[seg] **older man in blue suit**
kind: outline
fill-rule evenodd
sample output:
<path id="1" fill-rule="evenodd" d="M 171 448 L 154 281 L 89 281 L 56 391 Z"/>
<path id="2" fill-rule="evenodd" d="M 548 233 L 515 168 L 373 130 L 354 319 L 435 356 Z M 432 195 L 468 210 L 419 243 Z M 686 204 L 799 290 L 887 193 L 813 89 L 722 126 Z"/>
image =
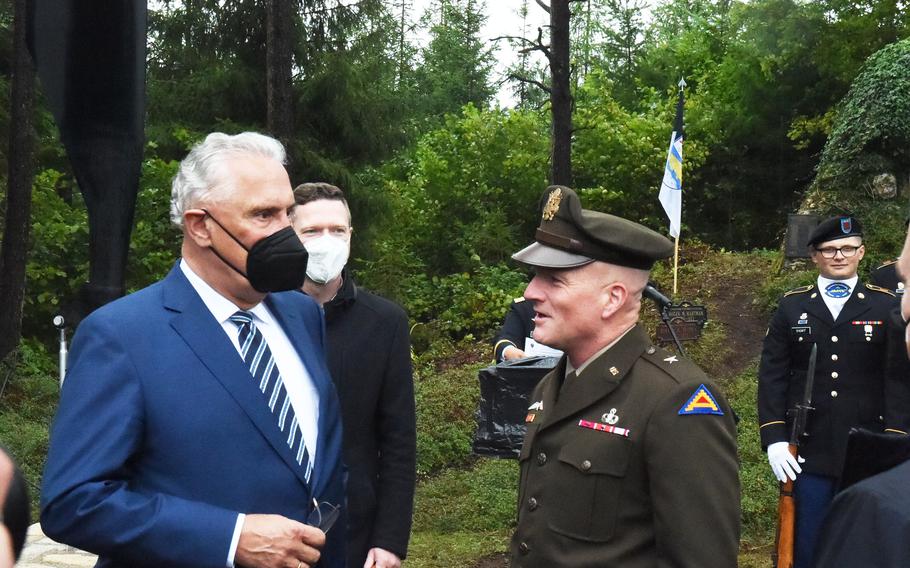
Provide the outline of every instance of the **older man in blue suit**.
<path id="1" fill-rule="evenodd" d="M 196 146 L 181 164 L 173 183 L 171 219 L 183 232 L 182 258 L 165 279 L 97 310 L 82 322 L 74 338 L 67 373 L 53 430 L 42 492 L 42 526 L 50 537 L 100 555 L 99 567 L 344 567 L 343 520 L 331 531 L 327 523 L 343 513 L 344 488 L 338 401 L 324 361 L 324 325 L 319 307 L 303 294 L 281 292 L 299 288 L 305 275 L 306 253 L 289 224 L 288 213 L 295 205 L 281 144 L 254 132 L 231 136 L 215 133 Z"/>

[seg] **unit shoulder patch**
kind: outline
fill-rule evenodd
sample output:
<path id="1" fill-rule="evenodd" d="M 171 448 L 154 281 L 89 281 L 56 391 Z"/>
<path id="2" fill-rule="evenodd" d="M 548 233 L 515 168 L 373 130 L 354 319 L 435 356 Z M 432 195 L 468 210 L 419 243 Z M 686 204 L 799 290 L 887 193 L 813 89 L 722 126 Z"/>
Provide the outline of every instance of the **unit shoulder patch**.
<path id="1" fill-rule="evenodd" d="M 680 409 L 678 415 L 724 415 L 723 411 L 719 407 L 715 398 L 706 387 L 703 383 L 695 391 L 686 403 Z"/>
<path id="2" fill-rule="evenodd" d="M 897 296 L 891 290 L 869 283 L 865 283 L 866 288 L 870 290 L 886 294 L 893 297 Z"/>
<path id="3" fill-rule="evenodd" d="M 814 284 L 809 284 L 811 285 L 802 286 L 791 290 L 784 293 L 784 298 L 795 294 L 805 293 L 811 291 L 815 287 Z"/>

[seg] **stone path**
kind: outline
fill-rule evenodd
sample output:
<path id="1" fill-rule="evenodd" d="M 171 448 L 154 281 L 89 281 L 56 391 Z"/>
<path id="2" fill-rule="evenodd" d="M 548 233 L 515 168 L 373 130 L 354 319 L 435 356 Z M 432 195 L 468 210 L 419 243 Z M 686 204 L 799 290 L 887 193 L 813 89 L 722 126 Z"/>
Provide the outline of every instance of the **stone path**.
<path id="1" fill-rule="evenodd" d="M 97 560 L 96 556 L 73 548 L 69 546 L 57 543 L 44 535 L 39 524 L 35 523 L 29 528 L 25 547 L 17 564 L 17 568 L 56 568 L 93 567 Z"/>

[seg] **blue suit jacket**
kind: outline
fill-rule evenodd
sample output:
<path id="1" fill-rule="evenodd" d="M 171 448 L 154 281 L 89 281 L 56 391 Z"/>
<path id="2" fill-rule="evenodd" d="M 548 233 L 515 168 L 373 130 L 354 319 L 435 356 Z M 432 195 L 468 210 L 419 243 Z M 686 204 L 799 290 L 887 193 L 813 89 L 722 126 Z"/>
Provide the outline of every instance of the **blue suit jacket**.
<path id="1" fill-rule="evenodd" d="M 344 494 L 340 416 L 336 394 L 324 361 L 324 326 L 320 308 L 305 295 L 293 292 L 268 295 L 266 303 L 297 350 L 319 393 L 318 438 L 314 470 L 308 485 L 238 352 L 177 266 L 163 281 L 98 309 L 81 323 L 74 338 L 43 479 L 41 523 L 48 537 L 100 555 L 99 566 L 224 567 L 238 512 L 279 514 L 305 523 L 314 499 L 343 506 Z M 328 535 L 320 566 L 344 567 L 344 515 Z"/>

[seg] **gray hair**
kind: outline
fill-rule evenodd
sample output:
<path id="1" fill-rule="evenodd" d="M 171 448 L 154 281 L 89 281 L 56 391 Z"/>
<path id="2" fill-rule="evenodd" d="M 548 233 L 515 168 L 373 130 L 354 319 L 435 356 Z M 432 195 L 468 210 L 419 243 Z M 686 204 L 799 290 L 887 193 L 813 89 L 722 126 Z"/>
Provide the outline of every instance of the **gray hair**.
<path id="1" fill-rule="evenodd" d="M 170 210 L 170 218 L 172 223 L 179 228 L 183 229 L 183 216 L 186 210 L 211 197 L 212 193 L 226 185 L 223 177 L 225 161 L 242 154 L 271 158 L 282 164 L 286 164 L 286 153 L 282 144 L 274 138 L 253 132 L 244 132 L 236 135 L 229 135 L 221 133 L 211 133 L 203 141 L 192 148 L 187 157 L 182 160 L 172 183 L 172 192 Z"/>

